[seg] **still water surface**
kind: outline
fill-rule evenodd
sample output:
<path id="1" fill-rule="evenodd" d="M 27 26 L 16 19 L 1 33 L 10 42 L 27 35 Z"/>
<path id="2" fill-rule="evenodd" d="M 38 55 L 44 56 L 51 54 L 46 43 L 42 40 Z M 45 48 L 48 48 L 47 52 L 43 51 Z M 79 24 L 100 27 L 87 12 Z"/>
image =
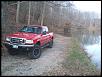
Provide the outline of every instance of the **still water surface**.
<path id="1" fill-rule="evenodd" d="M 101 67 L 101 35 L 99 31 L 89 31 L 82 29 L 78 29 L 80 30 L 77 30 L 72 33 L 73 37 L 75 37 L 85 49 L 85 52 L 89 54 L 88 55 L 90 58 L 93 64 L 94 63 L 96 65 L 97 69 L 99 69 L 100 71 Z"/>

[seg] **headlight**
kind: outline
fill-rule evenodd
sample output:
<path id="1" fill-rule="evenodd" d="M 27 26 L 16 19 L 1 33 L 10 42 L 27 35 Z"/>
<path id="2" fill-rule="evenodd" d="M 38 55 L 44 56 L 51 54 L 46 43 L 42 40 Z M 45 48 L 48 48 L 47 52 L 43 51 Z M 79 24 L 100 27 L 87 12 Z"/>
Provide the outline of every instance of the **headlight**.
<path id="1" fill-rule="evenodd" d="M 6 41 L 10 41 L 10 38 L 8 37 L 6 37 Z"/>
<path id="2" fill-rule="evenodd" d="M 25 40 L 25 43 L 33 43 L 33 40 Z"/>

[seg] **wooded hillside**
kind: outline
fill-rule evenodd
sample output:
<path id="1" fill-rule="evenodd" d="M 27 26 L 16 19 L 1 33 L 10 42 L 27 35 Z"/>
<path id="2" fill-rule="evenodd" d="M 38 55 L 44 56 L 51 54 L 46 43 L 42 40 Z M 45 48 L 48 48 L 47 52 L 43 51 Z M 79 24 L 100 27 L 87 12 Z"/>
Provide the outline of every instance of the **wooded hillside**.
<path id="1" fill-rule="evenodd" d="M 64 28 L 69 28 L 70 25 L 70 28 L 77 27 L 87 28 L 87 27 L 95 25 L 93 26 L 100 26 L 101 20 L 99 19 L 97 19 L 97 15 L 95 13 L 91 12 L 92 13 L 88 12 L 83 12 L 83 13 L 76 9 L 73 3 L 73 1 L 2 1 L 1 4 L 2 4 L 1 9 L 2 28 L 2 33 L 5 34 L 11 33 L 18 30 L 21 27 L 25 25 L 31 25 L 35 24 L 44 25 L 48 26 L 50 31 L 56 32 L 58 33 L 62 33 L 64 32 Z"/>

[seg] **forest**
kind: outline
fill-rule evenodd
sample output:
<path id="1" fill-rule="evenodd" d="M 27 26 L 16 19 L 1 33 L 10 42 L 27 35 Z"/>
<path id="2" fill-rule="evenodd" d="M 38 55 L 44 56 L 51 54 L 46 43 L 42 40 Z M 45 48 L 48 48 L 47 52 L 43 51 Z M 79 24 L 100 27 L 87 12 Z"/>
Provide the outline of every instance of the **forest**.
<path id="1" fill-rule="evenodd" d="M 98 17 L 96 13 L 92 12 L 81 12 L 75 8 L 75 4 L 74 6 L 73 1 L 2 1 L 1 4 L 1 17 L 2 21 L 1 19 L 2 29 L 2 33 L 5 34 L 11 33 L 18 30 L 21 27 L 25 25 L 44 25 L 48 26 L 49 30 L 57 33 L 62 33 L 64 32 L 64 28 L 84 28 L 88 29 L 92 28 L 91 29 L 95 28 L 100 29 L 101 19 L 99 18 Z"/>

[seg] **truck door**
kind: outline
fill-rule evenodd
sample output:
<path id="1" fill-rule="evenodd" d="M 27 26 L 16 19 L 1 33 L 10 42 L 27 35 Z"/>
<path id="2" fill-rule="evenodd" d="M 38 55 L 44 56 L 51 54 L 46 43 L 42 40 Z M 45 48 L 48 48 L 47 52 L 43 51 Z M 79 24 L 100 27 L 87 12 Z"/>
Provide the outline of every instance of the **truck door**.
<path id="1" fill-rule="evenodd" d="M 42 45 L 43 45 L 47 43 L 47 35 L 42 33 L 46 31 L 43 27 L 42 32 L 41 41 Z"/>
<path id="2" fill-rule="evenodd" d="M 48 31 L 48 27 L 47 26 L 45 27 L 46 31 L 46 43 L 50 42 L 50 36 Z"/>
<path id="3" fill-rule="evenodd" d="M 50 42 L 50 36 L 48 32 L 46 34 L 46 41 L 47 43 Z"/>
<path id="4" fill-rule="evenodd" d="M 44 26 L 44 28 L 46 32 L 46 42 L 45 40 L 46 44 L 50 41 L 50 36 L 48 32 L 48 27 L 46 26 Z"/>
<path id="5" fill-rule="evenodd" d="M 46 42 L 47 38 L 47 35 L 42 35 L 42 45 L 46 44 L 47 40 Z"/>

